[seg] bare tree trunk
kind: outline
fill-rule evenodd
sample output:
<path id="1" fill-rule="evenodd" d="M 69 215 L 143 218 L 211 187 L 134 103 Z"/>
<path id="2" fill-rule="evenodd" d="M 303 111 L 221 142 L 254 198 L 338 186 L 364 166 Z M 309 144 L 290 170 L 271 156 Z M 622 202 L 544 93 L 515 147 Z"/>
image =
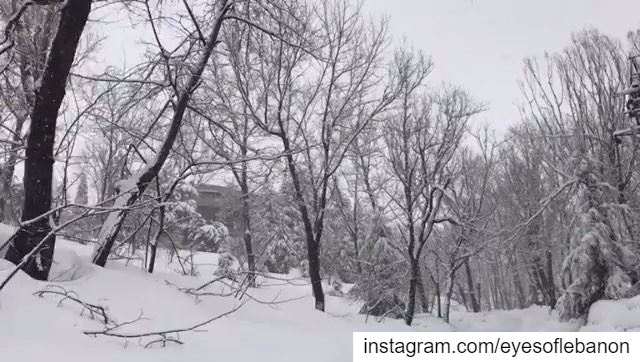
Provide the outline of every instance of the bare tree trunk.
<path id="1" fill-rule="evenodd" d="M 10 220 L 12 210 L 10 206 L 12 203 L 12 184 L 15 171 L 15 167 L 18 160 L 18 148 L 14 147 L 9 151 L 7 160 L 2 170 L 0 170 L 0 221 Z M 26 117 L 16 117 L 16 124 L 13 133 L 12 141 L 16 143 L 20 141 L 20 134 L 21 136 L 23 126 L 26 120 Z"/>
<path id="2" fill-rule="evenodd" d="M 446 300 L 445 313 L 444 319 L 446 323 L 449 323 L 450 319 L 451 299 L 453 294 L 456 272 L 458 270 L 452 270 L 450 273 L 447 288 Z"/>
<path id="3" fill-rule="evenodd" d="M 415 313 L 415 306 L 416 292 L 419 280 L 419 270 L 418 261 L 413 258 L 410 258 L 410 277 L 409 284 L 408 301 L 404 317 L 405 323 L 409 326 L 411 326 Z"/>
<path id="4" fill-rule="evenodd" d="M 457 280 L 456 281 L 456 285 L 458 289 L 458 292 L 464 306 L 467 311 L 472 311 L 472 307 L 471 307 L 467 297 L 468 292 L 464 289 L 461 283 Z"/>
<path id="5" fill-rule="evenodd" d="M 479 280 L 476 284 L 476 293 L 478 300 L 477 299 L 479 310 L 477 311 L 481 311 L 482 309 L 482 299 L 483 301 L 482 294 L 481 283 Z"/>
<path id="6" fill-rule="evenodd" d="M 325 311 L 325 302 L 320 273 L 319 250 L 319 245 L 321 234 L 321 228 L 316 235 L 311 221 L 308 208 L 303 194 L 298 172 L 291 151 L 291 146 L 288 139 L 284 134 L 285 126 L 280 120 L 280 129 L 282 133 L 281 139 L 286 156 L 287 165 L 294 186 L 295 196 L 303 223 L 305 235 L 307 254 L 309 265 L 309 275 L 311 280 L 316 310 Z M 318 223 L 322 226 L 323 219 L 318 216 Z"/>
<path id="7" fill-rule="evenodd" d="M 543 296 L 543 304 L 551 306 L 555 305 L 555 286 L 553 281 L 553 277 L 547 274 L 545 267 L 550 267 L 550 265 L 542 266 L 542 260 L 538 257 L 534 257 L 533 263 L 531 267 L 532 273 L 532 278 L 534 279 L 535 283 L 534 283 L 538 290 Z M 550 258 L 544 262 L 546 263 L 550 262 Z"/>
<path id="8" fill-rule="evenodd" d="M 526 299 L 525 295 L 524 290 L 518 269 L 518 264 L 516 260 L 516 256 L 514 255 L 510 257 L 512 273 L 513 283 L 515 288 L 518 305 L 519 308 L 522 309 L 526 307 Z"/>
<path id="9" fill-rule="evenodd" d="M 556 291 L 554 279 L 552 253 L 549 249 L 546 253 L 546 280 L 545 278 L 546 283 L 547 293 L 549 298 L 548 303 L 549 306 L 554 307 L 557 301 Z"/>
<path id="10" fill-rule="evenodd" d="M 147 265 L 147 271 L 152 274 L 154 270 L 157 251 L 157 246 L 159 242 L 159 239 L 164 231 L 165 206 L 164 205 L 159 208 L 159 223 L 158 228 L 150 244 L 149 252 L 150 252 Z"/>
<path id="11" fill-rule="evenodd" d="M 356 268 L 358 275 L 362 275 L 362 267 L 360 257 L 359 235 L 358 212 L 358 196 L 359 192 L 358 187 L 358 174 L 357 171 L 355 175 L 354 192 L 353 207 L 352 214 L 353 226 L 352 241 L 354 249 L 354 256 L 356 263 Z"/>
<path id="12" fill-rule="evenodd" d="M 430 272 L 430 276 L 435 286 L 436 299 L 437 305 L 437 316 L 438 318 L 442 318 L 442 313 L 441 292 L 440 277 L 439 268 L 439 264 L 436 263 L 436 273 L 435 277 Z"/>
<path id="13" fill-rule="evenodd" d="M 61 10 L 58 28 L 50 46 L 44 70 L 36 94 L 31 116 L 31 122 L 27 139 L 25 167 L 23 180 L 25 193 L 21 219 L 24 222 L 37 218 L 50 211 L 52 199 L 52 182 L 54 158 L 53 151 L 58 113 L 64 97 L 67 78 L 73 63 L 77 47 L 91 9 L 91 0 L 68 0 Z M 35 247 L 41 246 L 24 264 L 22 269 L 33 278 L 46 281 L 51 266 L 55 243 L 55 234 L 44 240 L 51 230 L 48 217 L 42 217 L 36 221 L 28 224 L 20 228 L 6 255 L 6 259 L 18 265 Z"/>
<path id="14" fill-rule="evenodd" d="M 480 308 L 478 300 L 476 296 L 475 290 L 473 282 L 473 278 L 470 267 L 469 258 L 466 258 L 464 262 L 465 271 L 466 275 L 467 282 L 467 286 L 469 293 L 469 298 L 473 312 L 479 312 Z"/>
<path id="15" fill-rule="evenodd" d="M 242 200 L 242 213 L 243 239 L 247 258 L 248 272 L 247 280 L 250 287 L 256 287 L 256 274 L 255 256 L 253 252 L 250 210 L 249 197 L 249 190 L 247 180 L 247 167 L 245 161 L 242 166 L 242 180 L 241 184 Z"/>
<path id="16" fill-rule="evenodd" d="M 417 287 L 418 297 L 419 297 L 421 306 L 421 310 L 424 314 L 429 312 L 429 306 L 428 297 L 425 288 L 423 279 L 421 273 L 418 274 Z"/>
<path id="17" fill-rule="evenodd" d="M 493 308 L 496 309 L 502 309 L 502 306 L 499 299 L 498 282 L 497 278 L 498 276 L 498 272 L 495 267 L 495 263 L 492 266 L 492 278 L 491 276 L 492 281 L 491 288 L 492 286 L 492 290 L 491 297 L 492 295 Z"/>
<path id="18" fill-rule="evenodd" d="M 319 244 L 314 241 L 307 240 L 307 246 L 309 266 L 309 275 L 311 280 L 313 293 L 315 300 L 315 307 L 316 309 L 324 312 L 325 306 L 324 294 L 321 282 L 320 270 L 319 255 Z"/>
<path id="19" fill-rule="evenodd" d="M 507 285 L 506 280 L 504 276 L 504 268 L 501 266 L 499 266 L 499 273 L 497 277 L 497 287 L 502 305 L 502 309 L 506 309 L 508 310 L 512 309 L 512 305 L 511 301 L 508 296 L 505 289 Z"/>
<path id="20" fill-rule="evenodd" d="M 441 297 L 440 282 L 436 283 L 436 292 L 437 312 L 437 316 L 438 318 L 442 318 L 442 308 Z"/>

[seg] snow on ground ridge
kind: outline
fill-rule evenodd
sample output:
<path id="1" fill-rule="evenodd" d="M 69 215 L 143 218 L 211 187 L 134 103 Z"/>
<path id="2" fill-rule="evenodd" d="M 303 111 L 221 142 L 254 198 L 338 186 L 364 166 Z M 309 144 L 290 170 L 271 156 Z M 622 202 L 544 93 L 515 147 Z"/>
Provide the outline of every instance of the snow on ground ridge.
<path id="1" fill-rule="evenodd" d="M 141 348 L 150 338 L 133 339 L 126 342 L 116 338 L 100 336 L 94 338 L 83 335 L 83 331 L 99 331 L 105 327 L 99 322 L 91 319 L 70 301 L 59 303 L 60 297 L 53 295 L 38 297 L 33 294 L 51 285 L 70 291 L 85 302 L 105 306 L 107 313 L 120 323 L 138 320 L 118 331 L 129 334 L 142 333 L 191 326 L 229 311 L 238 306 L 239 301 L 229 296 L 204 296 L 197 298 L 182 292 L 178 288 L 194 288 L 212 279 L 218 255 L 198 252 L 195 260 L 203 266 L 198 277 L 180 275 L 164 253 L 160 253 L 157 273 L 149 275 L 136 266 L 115 262 L 103 269 L 90 264 L 91 247 L 60 239 L 57 244 L 51 282 L 36 282 L 20 272 L 0 293 L 0 340 L 3 346 L 0 356 L 2 360 L 33 361 L 43 359 L 54 362 L 93 361 L 191 361 L 232 360 L 297 361 L 304 352 L 307 361 L 351 361 L 351 333 L 355 331 L 593 331 L 616 330 L 640 331 L 640 297 L 618 301 L 600 301 L 593 306 L 584 328 L 578 323 L 560 323 L 555 313 L 537 305 L 524 310 L 469 313 L 457 309 L 452 311 L 451 326 L 430 315 L 418 315 L 413 327 L 406 327 L 401 321 L 388 319 L 379 323 L 358 313 L 359 304 L 343 297 L 327 296 L 327 313 L 313 311 L 313 301 L 308 283 L 266 283 L 264 287 L 248 290 L 252 298 L 241 309 L 202 328 L 204 332 L 178 334 L 183 345 L 171 344 L 166 348 Z M 0 279 L 4 279 L 15 266 L 4 260 L 0 260 Z M 220 284 L 206 289 L 208 293 L 229 294 L 229 289 Z M 322 342 L 322 353 L 310 354 L 305 352 Z M 263 302 L 275 299 L 290 301 L 271 305 Z"/>

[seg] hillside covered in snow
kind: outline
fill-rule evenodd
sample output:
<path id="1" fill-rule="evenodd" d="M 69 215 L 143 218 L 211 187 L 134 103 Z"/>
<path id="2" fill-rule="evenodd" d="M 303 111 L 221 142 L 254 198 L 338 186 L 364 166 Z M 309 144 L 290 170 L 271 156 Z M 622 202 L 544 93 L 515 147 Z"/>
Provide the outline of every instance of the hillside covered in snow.
<path id="1" fill-rule="evenodd" d="M 351 361 L 351 333 L 357 331 L 619 331 L 640 331 L 640 297 L 626 300 L 597 302 L 592 308 L 587 322 L 560 323 L 555 313 L 537 306 L 522 310 L 470 313 L 454 307 L 450 325 L 429 314 L 420 314 L 412 327 L 408 327 L 400 320 L 384 319 L 358 314 L 360 304 L 346 295 L 328 297 L 326 313 L 315 311 L 308 280 L 293 273 L 286 275 L 269 274 L 259 277 L 257 288 L 249 288 L 243 293 L 238 293 L 238 284 L 217 274 L 218 254 L 198 253 L 194 259 L 197 276 L 182 275 L 181 268 L 161 253 L 157 273 L 148 274 L 133 262 L 114 262 L 104 269 L 88 263 L 91 248 L 77 243 L 61 240 L 57 244 L 50 282 L 36 282 L 21 272 L 0 292 L 0 340 L 3 346 L 0 354 L 1 360 L 28 361 L 45 360 L 54 362 L 97 361 L 149 362 L 230 360 L 245 361 L 258 360 L 270 362 L 298 361 L 303 354 L 306 361 Z M 0 281 L 13 270 L 15 265 L 0 259 Z M 187 330 L 210 319 L 214 320 L 192 330 Z"/>

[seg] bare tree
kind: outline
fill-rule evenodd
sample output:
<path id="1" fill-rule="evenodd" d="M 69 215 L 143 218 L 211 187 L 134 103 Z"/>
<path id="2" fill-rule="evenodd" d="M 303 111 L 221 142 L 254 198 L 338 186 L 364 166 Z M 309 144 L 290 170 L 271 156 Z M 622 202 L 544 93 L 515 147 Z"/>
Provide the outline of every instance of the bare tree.
<path id="1" fill-rule="evenodd" d="M 50 234 L 51 229 L 48 218 L 40 217 L 49 211 L 51 206 L 53 166 L 54 158 L 53 151 L 58 113 L 64 97 L 68 75 L 73 64 L 75 53 L 91 9 L 91 0 L 69 0 L 60 10 L 60 17 L 56 31 L 48 50 L 46 63 L 35 95 L 30 115 L 30 125 L 26 142 L 24 179 L 23 177 L 25 195 L 21 218 L 22 222 L 40 218 L 35 222 L 21 227 L 6 254 L 7 259 L 18 264 L 26 257 L 30 259 L 23 265 L 23 270 L 36 279 L 46 280 L 52 260 L 55 243 L 55 235 Z M 30 252 L 40 244 L 41 246 L 35 254 Z"/>
<path id="2" fill-rule="evenodd" d="M 376 117 L 386 109 L 394 97 L 394 87 L 384 87 L 379 69 L 386 40 L 386 23 L 370 24 L 363 18 L 361 5 L 354 6 L 345 1 L 323 3 L 318 9 L 289 9 L 278 14 L 280 19 L 290 18 L 290 23 L 279 22 L 276 26 L 277 39 L 271 43 L 264 38 L 256 40 L 257 55 L 244 63 L 241 71 L 236 72 L 236 77 L 250 116 L 263 130 L 280 141 L 304 230 L 311 281 L 317 310 L 325 310 L 320 271 L 320 247 L 323 236 L 328 196 L 334 175 L 339 168 L 350 145 L 371 119 Z M 292 154 L 297 149 L 305 150 L 299 155 Z M 250 62 L 255 59 L 259 59 L 258 65 Z"/>
<path id="3" fill-rule="evenodd" d="M 457 273 L 460 268 L 465 267 L 469 302 L 473 311 L 478 312 L 480 308 L 476 289 L 470 267 L 470 259 L 476 256 L 491 244 L 495 239 L 492 222 L 495 206 L 490 198 L 494 184 L 493 174 L 495 170 L 495 166 L 497 150 L 496 145 L 491 139 L 487 129 L 478 135 L 474 135 L 476 147 L 481 151 L 474 152 L 467 148 L 463 148 L 456 160 L 459 170 L 444 200 L 445 212 L 446 217 L 450 219 L 450 223 L 438 234 L 442 234 L 438 239 L 442 242 L 433 246 L 433 253 L 443 264 L 446 275 L 446 304 L 444 310 L 444 318 L 447 324 L 450 320 L 450 312 L 452 299 L 456 284 Z M 467 296 L 462 292 L 459 297 L 466 301 Z"/>
<path id="4" fill-rule="evenodd" d="M 193 94 L 197 90 L 202 75 L 215 47 L 218 43 L 218 38 L 223 21 L 230 9 L 230 3 L 226 0 L 219 0 L 214 15 L 214 19 L 209 33 L 206 37 L 202 37 L 201 32 L 202 26 L 195 18 L 191 18 L 196 34 L 200 34 L 200 37 L 193 41 L 191 45 L 202 44 L 201 52 L 185 80 L 186 84 L 182 85 L 172 78 L 171 61 L 156 33 L 157 43 L 169 72 L 167 73 L 174 91 L 173 113 L 167 133 L 153 161 L 148 164 L 141 172 L 122 184 L 119 191 L 120 195 L 115 202 L 116 210 L 106 218 L 98 237 L 98 246 L 93 257 L 93 262 L 98 265 L 104 266 L 127 213 L 126 207 L 131 205 L 137 201 L 145 191 L 149 185 L 158 175 L 169 155 L 179 132 L 185 114 Z M 148 20 L 155 30 L 154 18 L 151 14 L 149 3 L 145 3 L 149 14 Z"/>
<path id="5" fill-rule="evenodd" d="M 434 230 L 436 224 L 445 221 L 440 219 L 442 200 L 446 189 L 450 187 L 453 175 L 450 165 L 466 129 L 468 119 L 480 110 L 463 91 L 453 88 L 447 89 L 428 96 L 423 95 L 424 80 L 430 70 L 430 64 L 422 56 L 402 51 L 396 57 L 396 65 L 401 76 L 402 91 L 395 111 L 389 116 L 385 129 L 385 138 L 388 169 L 394 179 L 389 184 L 387 192 L 392 200 L 394 215 L 403 223 L 400 227 L 401 243 L 408 260 L 409 271 L 408 300 L 405 315 L 406 324 L 411 325 L 415 311 L 416 289 L 421 282 L 419 264 L 422 253 Z"/>
<path id="6" fill-rule="evenodd" d="M 14 205 L 18 200 L 14 200 L 13 187 L 15 167 L 21 160 L 21 151 L 24 145 L 23 129 L 34 104 L 36 82 L 41 76 L 44 69 L 49 42 L 54 33 L 57 20 L 57 9 L 52 6 L 31 6 L 17 19 L 7 41 L 11 41 L 12 45 L 0 59 L 0 63 L 4 63 L 1 58 L 7 59 L 6 64 L 1 66 L 3 70 L 0 74 L 0 101 L 12 121 L 3 123 L 0 132 L 1 137 L 10 140 L 2 154 L 4 158 L 0 172 L 0 221 L 11 221 L 15 210 Z M 18 13 L 24 4 L 18 1 L 5 1 L 0 4 L 0 16 L 7 18 Z"/>

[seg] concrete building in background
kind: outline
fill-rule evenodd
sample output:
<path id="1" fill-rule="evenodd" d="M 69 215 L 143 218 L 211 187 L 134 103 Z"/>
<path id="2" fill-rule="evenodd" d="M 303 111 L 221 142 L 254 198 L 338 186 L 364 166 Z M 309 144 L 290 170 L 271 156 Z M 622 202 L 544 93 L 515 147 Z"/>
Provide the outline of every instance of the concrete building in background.
<path id="1" fill-rule="evenodd" d="M 227 228 L 231 236 L 236 237 L 241 236 L 242 231 L 241 218 L 241 195 L 240 191 L 232 187 L 207 184 L 199 184 L 194 187 L 198 190 L 197 211 L 209 222 L 215 221 L 222 222 Z"/>

